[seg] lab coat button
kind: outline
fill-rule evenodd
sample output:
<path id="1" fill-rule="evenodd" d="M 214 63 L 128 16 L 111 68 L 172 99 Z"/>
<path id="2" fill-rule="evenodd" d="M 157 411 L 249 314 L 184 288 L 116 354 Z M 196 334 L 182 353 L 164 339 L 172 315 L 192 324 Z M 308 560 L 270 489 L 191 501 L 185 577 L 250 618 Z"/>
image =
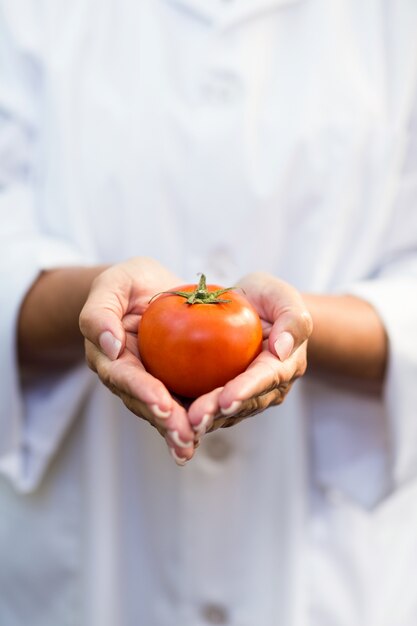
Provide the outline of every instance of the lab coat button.
<path id="1" fill-rule="evenodd" d="M 213 460 L 220 461 L 224 461 L 230 456 L 231 452 L 231 446 L 222 434 L 218 433 L 210 434 L 205 438 L 205 443 L 204 447 L 207 455 Z"/>
<path id="2" fill-rule="evenodd" d="M 237 265 L 230 249 L 224 245 L 218 245 L 209 250 L 207 254 L 205 267 L 207 267 L 213 280 L 208 282 L 218 282 L 225 286 L 229 286 L 228 283 L 233 284 L 233 279 L 229 278 L 236 276 L 238 272 Z"/>
<path id="3" fill-rule="evenodd" d="M 228 618 L 228 613 L 225 607 L 217 604 L 207 604 L 202 607 L 202 615 L 205 621 L 210 624 L 215 624 L 220 625 L 225 624 L 229 621 Z"/>
<path id="4" fill-rule="evenodd" d="M 241 81 L 233 72 L 219 69 L 209 71 L 202 83 L 202 95 L 205 102 L 210 105 L 217 104 L 224 105 L 231 104 L 237 100 L 243 91 Z"/>
<path id="5" fill-rule="evenodd" d="M 344 503 L 344 497 L 342 492 L 336 488 L 332 487 L 328 487 L 326 490 L 326 495 L 329 502 L 336 507 Z"/>

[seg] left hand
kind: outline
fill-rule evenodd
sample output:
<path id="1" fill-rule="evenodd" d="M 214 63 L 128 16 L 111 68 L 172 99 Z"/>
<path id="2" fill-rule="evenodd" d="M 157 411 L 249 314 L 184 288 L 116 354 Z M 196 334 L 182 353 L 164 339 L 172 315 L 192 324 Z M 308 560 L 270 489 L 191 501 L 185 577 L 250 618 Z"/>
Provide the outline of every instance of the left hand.
<path id="1" fill-rule="evenodd" d="M 167 289 L 180 281 L 176 276 L 155 260 L 147 257 L 136 257 L 108 268 L 97 276 L 93 282 L 79 319 L 81 332 L 85 340 L 85 352 L 88 365 L 98 376 L 102 383 L 121 399 L 128 409 L 138 417 L 147 421 L 163 436 L 176 463 L 182 465 L 194 455 L 194 433 L 190 425 L 185 408 L 173 397 L 164 384 L 146 371 L 139 358 L 137 333 L 139 321 L 151 298 L 154 294 Z"/>
<path id="2" fill-rule="evenodd" d="M 257 311 L 262 321 L 264 342 L 262 352 L 250 365 L 247 370 L 222 387 L 201 396 L 192 402 L 188 410 L 188 416 L 191 424 L 198 436 L 221 427 L 232 426 L 247 417 L 257 414 L 270 406 L 282 403 L 295 380 L 304 374 L 307 364 L 307 341 L 312 331 L 312 319 L 299 292 L 289 284 L 269 274 L 259 272 L 246 275 L 238 284 Z"/>

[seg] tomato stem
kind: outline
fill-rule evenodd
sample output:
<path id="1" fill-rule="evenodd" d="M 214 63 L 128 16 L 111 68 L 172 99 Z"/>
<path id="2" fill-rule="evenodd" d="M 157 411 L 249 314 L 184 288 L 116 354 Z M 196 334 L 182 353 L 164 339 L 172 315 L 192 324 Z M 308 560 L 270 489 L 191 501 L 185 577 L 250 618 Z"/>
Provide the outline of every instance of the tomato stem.
<path id="1" fill-rule="evenodd" d="M 205 274 L 201 274 L 198 285 L 196 287 L 193 292 L 177 291 L 164 291 L 154 295 L 151 301 L 160 294 L 168 294 L 180 296 L 185 298 L 187 304 L 218 304 L 231 302 L 231 299 L 223 299 L 219 297 L 223 294 L 235 288 L 235 287 L 222 288 L 211 292 L 207 289 L 206 278 Z"/>

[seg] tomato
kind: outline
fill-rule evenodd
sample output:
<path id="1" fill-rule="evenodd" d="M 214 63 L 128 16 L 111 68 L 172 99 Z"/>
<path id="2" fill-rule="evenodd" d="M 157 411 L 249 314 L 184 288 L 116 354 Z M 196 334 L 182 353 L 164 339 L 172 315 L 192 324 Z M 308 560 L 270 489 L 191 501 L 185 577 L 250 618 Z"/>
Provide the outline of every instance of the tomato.
<path id="1" fill-rule="evenodd" d="M 190 398 L 194 398 L 221 386 L 245 370 L 262 349 L 262 328 L 260 319 L 256 311 L 244 296 L 231 288 L 225 289 L 216 285 L 207 285 L 203 274 L 198 285 L 184 285 L 158 295 L 152 299 L 141 319 L 138 335 L 139 353 L 145 368 L 154 376 L 163 382 L 170 391 L 178 395 Z"/>

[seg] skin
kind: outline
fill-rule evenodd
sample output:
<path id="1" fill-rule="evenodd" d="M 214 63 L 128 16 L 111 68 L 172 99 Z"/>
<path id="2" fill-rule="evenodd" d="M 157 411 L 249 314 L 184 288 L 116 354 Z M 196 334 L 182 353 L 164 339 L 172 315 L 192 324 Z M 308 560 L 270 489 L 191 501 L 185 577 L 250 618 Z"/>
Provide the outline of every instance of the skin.
<path id="1" fill-rule="evenodd" d="M 78 322 L 79 314 L 89 294 L 93 280 L 106 269 L 105 265 L 90 268 L 80 267 L 56 269 L 42 273 L 26 295 L 21 306 L 18 324 L 18 342 L 19 362 L 24 367 L 61 367 L 70 366 L 84 358 L 84 345 Z"/>
<path id="2" fill-rule="evenodd" d="M 312 373 L 332 372 L 358 380 L 366 379 L 382 383 L 387 361 L 387 339 L 382 322 L 369 304 L 352 296 L 301 294 L 290 285 L 266 273 L 253 273 L 243 278 L 239 284 L 260 315 L 263 327 L 264 349 L 247 370 L 224 386 L 200 397 L 187 406 L 180 404 L 159 381 L 146 372 L 138 358 L 136 329 L 141 315 L 152 295 L 185 282 L 152 259 L 139 257 L 111 267 L 63 268 L 42 273 L 23 300 L 18 321 L 19 362 L 22 368 L 67 367 L 85 358 L 104 384 L 116 394 L 133 413 L 151 423 L 165 439 L 176 462 L 182 464 L 192 457 L 201 435 L 215 428 L 232 425 L 273 405 L 281 403 L 296 379 L 305 373 L 307 365 L 307 338 L 309 363 Z"/>
<path id="3" fill-rule="evenodd" d="M 308 347 L 309 367 L 317 374 L 329 372 L 347 377 L 377 382 L 382 385 L 386 369 L 388 350 L 388 342 L 384 326 L 373 308 L 369 303 L 349 295 L 338 296 L 306 294 L 303 299 L 314 320 L 314 332 L 310 338 Z"/>

